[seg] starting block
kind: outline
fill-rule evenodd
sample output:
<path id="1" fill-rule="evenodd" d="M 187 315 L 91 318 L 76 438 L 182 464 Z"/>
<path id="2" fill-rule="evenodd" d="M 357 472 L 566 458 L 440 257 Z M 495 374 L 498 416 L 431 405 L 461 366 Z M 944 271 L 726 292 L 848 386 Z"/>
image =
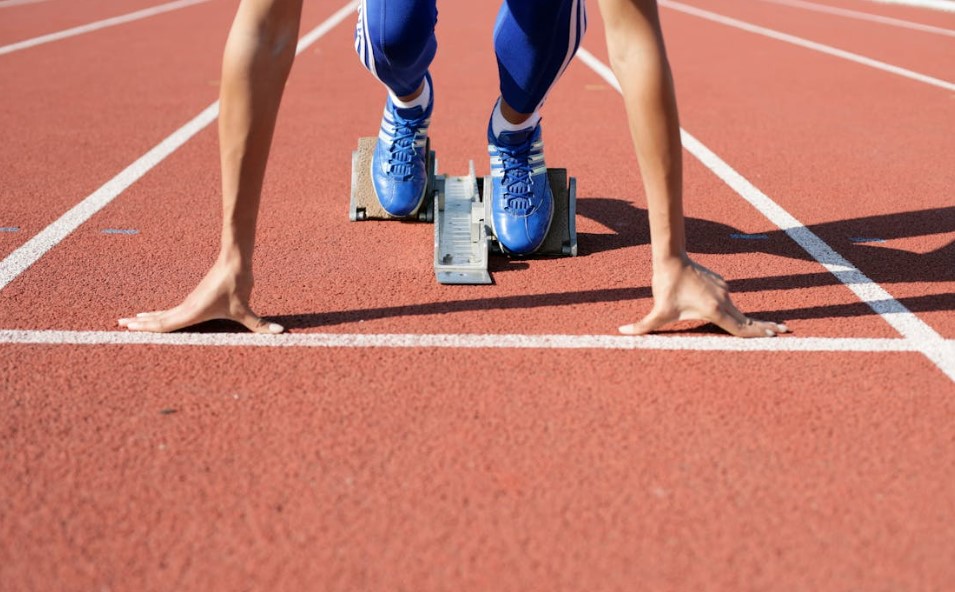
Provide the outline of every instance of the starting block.
<path id="1" fill-rule="evenodd" d="M 490 228 L 479 182 L 474 172 L 474 164 L 470 162 L 468 176 L 447 177 L 440 175 L 435 179 L 434 266 L 436 278 L 441 284 L 492 284 L 488 268 L 488 259 L 490 247 Z"/>
<path id="2" fill-rule="evenodd" d="M 427 147 L 428 183 L 424 200 L 417 213 L 405 218 L 394 218 L 381 208 L 371 182 L 371 161 L 377 138 L 360 138 L 358 149 L 353 153 L 350 216 L 351 221 L 372 220 L 415 220 L 434 223 L 434 267 L 436 279 L 443 284 L 491 284 L 492 280 L 488 271 L 488 259 L 491 254 L 505 254 L 494 235 L 491 220 L 491 179 L 476 177 L 472 160 L 467 176 L 448 176 L 435 173 L 436 161 L 434 152 Z M 568 176 L 566 169 L 548 169 L 547 173 L 554 200 L 554 212 L 551 227 L 541 247 L 528 257 L 577 256 L 576 211 L 576 179 Z"/>
<path id="3" fill-rule="evenodd" d="M 378 137 L 362 137 L 352 156 L 352 172 L 349 217 L 351 221 L 378 220 L 415 220 L 432 223 L 434 215 L 433 193 L 436 162 L 434 152 L 430 150 L 430 139 L 426 147 L 427 160 L 426 164 L 428 179 L 424 198 L 417 211 L 410 216 L 401 218 L 392 216 L 382 208 L 375 193 L 371 178 L 371 164 Z"/>

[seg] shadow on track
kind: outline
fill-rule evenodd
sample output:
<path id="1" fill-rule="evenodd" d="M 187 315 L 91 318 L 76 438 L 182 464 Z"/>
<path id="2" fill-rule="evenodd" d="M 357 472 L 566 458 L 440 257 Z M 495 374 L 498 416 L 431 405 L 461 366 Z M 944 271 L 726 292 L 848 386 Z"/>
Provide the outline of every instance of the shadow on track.
<path id="1" fill-rule="evenodd" d="M 852 242 L 853 238 L 864 237 L 883 241 L 955 233 L 955 206 L 833 222 L 808 227 L 878 284 L 919 282 L 930 283 L 955 280 L 955 239 L 933 251 L 922 254 L 894 248 L 883 243 Z M 644 286 L 488 298 L 466 299 L 357 310 L 327 311 L 268 317 L 290 329 L 304 329 L 333 326 L 395 317 L 422 316 L 503 309 L 554 307 L 652 298 L 650 287 Z M 649 230 L 646 211 L 625 200 L 610 198 L 581 198 L 578 202 L 578 215 L 592 220 L 613 231 L 609 233 L 578 233 L 580 256 L 648 244 Z M 761 253 L 802 260 L 813 259 L 781 230 L 762 232 L 756 237 L 740 239 L 741 230 L 718 222 L 687 217 L 688 252 L 710 254 L 744 254 Z M 791 274 L 728 281 L 733 293 L 807 288 L 839 285 L 839 280 L 828 271 L 806 274 Z M 807 308 L 749 311 L 756 318 L 807 319 L 866 316 L 875 314 L 867 304 L 860 302 Z M 912 312 L 955 311 L 955 294 L 940 294 L 897 299 Z M 527 269 L 527 261 L 496 257 L 491 259 L 490 270 L 495 273 Z M 208 332 L 228 332 L 245 331 L 240 325 L 222 321 L 213 321 L 192 327 L 189 331 Z M 722 333 L 717 327 L 705 324 L 680 333 Z"/>
<path id="2" fill-rule="evenodd" d="M 878 284 L 955 281 L 955 206 L 859 218 L 812 225 L 808 228 Z M 782 257 L 813 261 L 812 257 L 780 230 L 769 230 L 753 235 L 744 235 L 741 230 L 725 224 L 697 218 L 686 217 L 688 252 L 708 254 L 735 254 L 764 253 Z M 638 208 L 628 201 L 611 198 L 583 198 L 578 201 L 578 213 L 616 232 L 612 234 L 581 233 L 578 237 L 582 255 L 641 245 L 649 243 L 649 228 L 646 210 Z M 790 289 L 796 287 L 811 287 L 839 284 L 838 280 L 829 273 L 799 275 L 799 283 L 786 282 L 785 277 L 760 279 L 750 286 L 731 285 L 734 290 Z M 947 244 L 927 253 L 916 253 L 891 246 L 891 241 L 947 234 L 953 235 Z"/>

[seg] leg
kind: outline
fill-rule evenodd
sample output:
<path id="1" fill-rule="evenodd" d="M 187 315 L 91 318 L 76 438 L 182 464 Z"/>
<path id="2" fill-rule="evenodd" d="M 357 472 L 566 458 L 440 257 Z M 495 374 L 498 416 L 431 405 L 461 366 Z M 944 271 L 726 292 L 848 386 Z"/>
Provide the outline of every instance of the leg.
<path id="1" fill-rule="evenodd" d="M 362 64 L 396 96 L 404 99 L 415 96 L 419 90 L 436 52 L 437 44 L 434 30 L 437 19 L 436 0 L 362 0 L 359 5 L 359 13 L 355 36 L 355 47 Z"/>
<path id="2" fill-rule="evenodd" d="M 372 161 L 372 182 L 378 199 L 385 211 L 396 217 L 414 216 L 424 200 L 427 183 L 426 161 L 427 153 L 427 136 L 433 104 L 432 87 L 428 70 L 436 51 L 435 25 L 437 16 L 435 0 L 361 0 L 355 43 L 361 63 L 385 85 L 389 92 Z"/>
<path id="3" fill-rule="evenodd" d="M 538 249 L 547 236 L 553 215 L 553 197 L 547 180 L 538 110 L 557 79 L 573 58 L 586 28 L 585 0 L 505 0 L 500 10 L 494 32 L 494 40 L 499 72 L 501 96 L 492 113 L 488 134 L 493 186 L 492 201 L 492 224 L 499 242 L 506 251 L 516 254 L 528 254 Z"/>
<path id="4" fill-rule="evenodd" d="M 182 303 L 171 309 L 120 320 L 119 324 L 131 330 L 167 332 L 213 319 L 230 319 L 241 323 L 252 331 L 277 333 L 283 330 L 281 326 L 264 322 L 248 306 L 253 284 L 252 259 L 259 202 L 277 114 L 285 83 L 294 58 L 301 12 L 302 0 L 242 0 L 231 28 L 224 52 L 220 93 L 221 110 L 219 124 L 223 214 L 220 250 L 217 260 L 199 284 Z"/>
<path id="5" fill-rule="evenodd" d="M 505 0 L 499 12 L 494 34 L 495 51 L 499 70 L 501 95 L 504 101 L 503 109 L 513 124 L 518 114 L 529 115 L 538 110 L 555 82 L 570 63 L 578 48 L 586 29 L 586 8 L 584 0 Z"/>

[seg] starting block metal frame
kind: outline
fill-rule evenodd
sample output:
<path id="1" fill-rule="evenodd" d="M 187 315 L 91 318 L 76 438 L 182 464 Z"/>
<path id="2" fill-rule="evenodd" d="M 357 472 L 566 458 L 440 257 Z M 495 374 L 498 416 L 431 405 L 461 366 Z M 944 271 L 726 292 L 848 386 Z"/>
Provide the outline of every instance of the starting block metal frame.
<path id="1" fill-rule="evenodd" d="M 434 270 L 438 282 L 444 284 L 492 284 L 488 269 L 488 260 L 490 247 L 489 224 L 481 190 L 471 161 L 468 176 L 446 177 L 441 175 L 436 179 L 435 190 L 434 253 Z"/>
<path id="2" fill-rule="evenodd" d="M 476 177 L 472 160 L 467 176 L 448 176 L 435 173 L 436 163 L 435 153 L 427 146 L 427 160 L 428 182 L 424 199 L 417 212 L 405 218 L 392 217 L 381 208 L 371 182 L 371 162 L 377 137 L 361 138 L 352 158 L 352 179 L 349 218 L 353 221 L 376 220 L 396 220 L 434 222 L 434 268 L 437 281 L 443 284 L 492 284 L 492 279 L 488 271 L 489 255 L 500 254 L 516 257 L 503 251 L 495 237 L 491 222 L 491 179 Z M 567 175 L 566 169 L 548 169 L 547 174 L 554 198 L 554 212 L 551 227 L 541 247 L 532 254 L 520 258 L 572 256 L 578 255 L 576 227 L 576 179 Z"/>

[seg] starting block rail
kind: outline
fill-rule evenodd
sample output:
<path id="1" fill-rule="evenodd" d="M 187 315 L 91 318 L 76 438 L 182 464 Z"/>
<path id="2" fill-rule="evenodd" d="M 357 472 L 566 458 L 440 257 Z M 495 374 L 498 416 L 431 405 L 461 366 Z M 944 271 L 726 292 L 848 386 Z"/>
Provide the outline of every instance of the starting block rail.
<path id="1" fill-rule="evenodd" d="M 435 183 L 434 270 L 438 282 L 444 284 L 491 284 L 492 280 L 488 271 L 489 235 L 485 207 L 474 171 L 474 164 L 470 162 L 468 176 L 448 177 L 438 176 Z"/>

